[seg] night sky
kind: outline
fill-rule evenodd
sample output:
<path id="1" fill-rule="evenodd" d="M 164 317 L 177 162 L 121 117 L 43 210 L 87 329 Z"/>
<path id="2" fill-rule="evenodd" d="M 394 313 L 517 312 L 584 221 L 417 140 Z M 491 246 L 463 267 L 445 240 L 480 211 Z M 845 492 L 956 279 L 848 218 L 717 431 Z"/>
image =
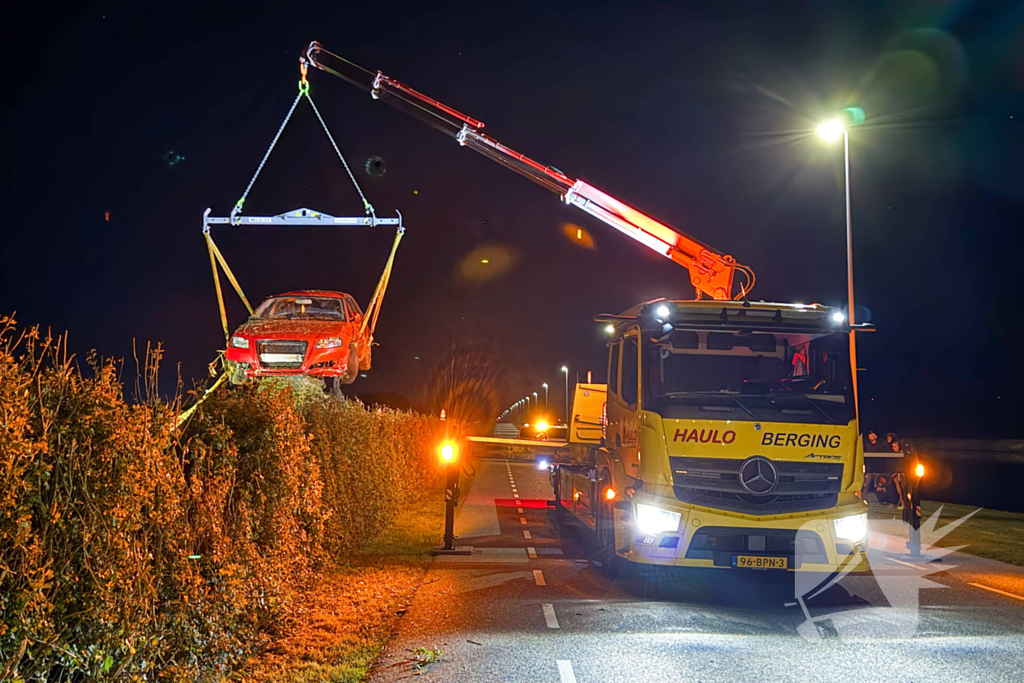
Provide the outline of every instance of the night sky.
<path id="1" fill-rule="evenodd" d="M 1023 438 L 1021 272 L 1024 243 L 1024 3 L 923 0 L 916 2 L 715 2 L 693 7 L 675 3 L 497 3 L 403 6 L 392 3 L 187 3 L 96 3 L 70 14 L 39 3 L 11 3 L 2 22 L 5 73 L 2 143 L 4 166 L 0 312 L 16 311 L 19 322 L 69 331 L 72 350 L 131 358 L 132 339 L 164 342 L 167 391 L 172 391 L 175 363 L 189 386 L 223 344 L 201 226 L 203 209 L 225 216 L 241 194 L 296 93 L 297 57 L 312 38 L 367 69 L 379 70 L 486 123 L 486 132 L 521 152 L 592 184 L 753 267 L 759 278 L 753 299 L 844 304 L 846 285 L 842 144 L 826 145 L 812 131 L 843 106 L 860 106 L 868 120 L 851 132 L 856 298 L 879 331 L 859 338 L 864 426 L 909 435 Z M 379 215 L 403 212 L 408 228 L 378 327 L 373 371 L 353 387 L 360 392 L 397 392 L 419 401 L 428 375 L 457 339 L 486 349 L 512 376 L 502 389 L 506 405 L 549 382 L 552 404 L 561 405 L 561 365 L 603 378 L 604 339 L 592 316 L 660 296 L 691 298 L 686 271 L 561 202 L 553 195 L 338 79 L 313 71 L 311 92 Z M 387 229 L 222 229 L 214 236 L 252 301 L 293 288 L 339 288 L 366 302 L 380 273 L 394 234 Z M 305 206 L 339 215 L 362 215 L 360 202 L 309 108 L 302 103 L 246 203 L 247 215 L 270 215 Z M 481 281 L 477 257 L 481 250 L 509 260 L 504 271 Z M 587 229 L 596 248 L 583 249 L 564 235 L 567 222 Z M 363 167 L 372 155 L 385 160 L 386 174 L 372 178 Z M 232 299 L 232 325 L 244 322 L 242 305 Z"/>

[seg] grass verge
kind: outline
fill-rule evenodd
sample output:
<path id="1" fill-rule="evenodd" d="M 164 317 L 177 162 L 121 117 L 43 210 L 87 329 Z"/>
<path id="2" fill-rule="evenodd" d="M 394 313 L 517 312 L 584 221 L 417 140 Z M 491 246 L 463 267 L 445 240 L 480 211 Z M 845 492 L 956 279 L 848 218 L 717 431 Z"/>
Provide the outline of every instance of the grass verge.
<path id="1" fill-rule="evenodd" d="M 443 490 L 439 488 L 424 493 L 405 508 L 396 521 L 382 536 L 352 554 L 347 565 L 325 571 L 321 581 L 305 590 L 296 602 L 299 606 L 282 625 L 279 636 L 267 650 L 253 660 L 235 679 L 239 681 L 293 683 L 355 683 L 364 679 L 370 667 L 406 610 L 430 563 L 429 549 L 438 543 L 444 523 Z"/>
<path id="2" fill-rule="evenodd" d="M 256 683 L 357 683 L 363 680 L 408 607 L 430 564 L 429 549 L 440 543 L 444 525 L 443 486 L 425 492 L 405 507 L 395 522 L 384 534 L 351 554 L 348 564 L 325 572 L 320 582 L 304 591 L 296 603 L 300 605 L 281 627 L 279 637 L 236 676 L 235 680 Z M 460 482 L 460 499 L 464 500 L 475 479 L 464 474 Z"/>
<path id="3" fill-rule="evenodd" d="M 1024 567 L 1024 514 L 987 509 L 981 509 L 962 525 L 948 534 L 940 544 L 944 546 L 966 545 L 960 552 Z M 925 521 L 942 506 L 942 512 L 936 525 L 937 529 L 978 509 L 976 506 L 942 503 L 931 501 L 922 501 L 922 516 Z M 883 507 L 872 503 L 871 508 L 872 517 L 886 518 L 892 516 L 900 517 L 901 511 L 891 507 Z"/>

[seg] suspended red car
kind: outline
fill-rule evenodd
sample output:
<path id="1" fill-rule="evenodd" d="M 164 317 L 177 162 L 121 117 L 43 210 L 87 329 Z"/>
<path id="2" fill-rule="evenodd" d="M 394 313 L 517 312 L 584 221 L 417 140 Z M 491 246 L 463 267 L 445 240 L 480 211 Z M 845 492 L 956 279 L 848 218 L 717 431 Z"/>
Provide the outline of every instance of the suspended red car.
<path id="1" fill-rule="evenodd" d="M 361 370 L 369 370 L 371 362 L 371 336 L 365 321 L 365 315 L 351 295 L 340 292 L 320 290 L 305 290 L 284 293 L 267 299 L 256 309 L 251 317 L 231 335 L 225 357 L 228 362 L 229 378 L 234 383 L 240 383 L 251 377 L 305 375 L 326 378 L 330 389 L 337 391 L 340 385 L 352 384 Z"/>

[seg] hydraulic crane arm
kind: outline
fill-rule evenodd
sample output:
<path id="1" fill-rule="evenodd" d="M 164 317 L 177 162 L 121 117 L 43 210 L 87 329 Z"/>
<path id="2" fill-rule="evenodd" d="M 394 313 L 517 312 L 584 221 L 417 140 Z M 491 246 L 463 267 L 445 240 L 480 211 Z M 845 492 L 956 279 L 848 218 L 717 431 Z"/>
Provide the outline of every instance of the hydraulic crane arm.
<path id="1" fill-rule="evenodd" d="M 328 51 L 315 40 L 307 48 L 301 61 L 340 78 L 370 93 L 374 99 L 382 100 L 456 139 L 459 144 L 472 149 L 560 195 L 564 202 L 576 206 L 666 257 L 687 268 L 698 298 L 703 294 L 715 299 L 731 299 L 735 270 L 744 274 L 746 281 L 735 298 L 746 297 L 755 282 L 753 272 L 728 255 L 722 254 L 684 233 L 676 231 L 581 180 L 571 178 L 556 169 L 537 162 L 482 133 L 484 124 L 379 72 L 370 72 Z"/>

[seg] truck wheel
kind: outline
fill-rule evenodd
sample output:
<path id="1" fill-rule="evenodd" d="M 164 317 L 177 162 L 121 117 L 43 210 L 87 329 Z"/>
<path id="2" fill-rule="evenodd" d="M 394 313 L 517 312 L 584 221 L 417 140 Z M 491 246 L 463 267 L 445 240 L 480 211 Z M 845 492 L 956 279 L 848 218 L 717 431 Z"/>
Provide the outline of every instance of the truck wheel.
<path id="1" fill-rule="evenodd" d="M 561 502 L 560 488 L 561 484 L 561 474 L 559 469 L 555 467 L 553 474 L 553 480 L 552 485 L 554 501 L 555 503 L 554 508 L 556 516 L 562 514 L 565 510 Z"/>
<path id="2" fill-rule="evenodd" d="M 359 372 L 359 366 L 358 353 L 356 348 L 353 346 L 351 348 L 345 373 L 338 379 L 343 385 L 349 385 L 353 383 L 357 377 Z"/>
<path id="3" fill-rule="evenodd" d="M 602 563 L 601 569 L 604 576 L 613 577 L 619 574 L 624 565 L 624 561 L 617 556 L 614 525 L 614 512 L 611 501 L 605 499 L 604 493 L 607 488 L 606 482 L 610 482 L 610 476 L 607 470 L 601 480 L 602 484 L 596 487 L 597 497 L 595 527 L 597 546 L 597 553 L 596 560 Z"/>

